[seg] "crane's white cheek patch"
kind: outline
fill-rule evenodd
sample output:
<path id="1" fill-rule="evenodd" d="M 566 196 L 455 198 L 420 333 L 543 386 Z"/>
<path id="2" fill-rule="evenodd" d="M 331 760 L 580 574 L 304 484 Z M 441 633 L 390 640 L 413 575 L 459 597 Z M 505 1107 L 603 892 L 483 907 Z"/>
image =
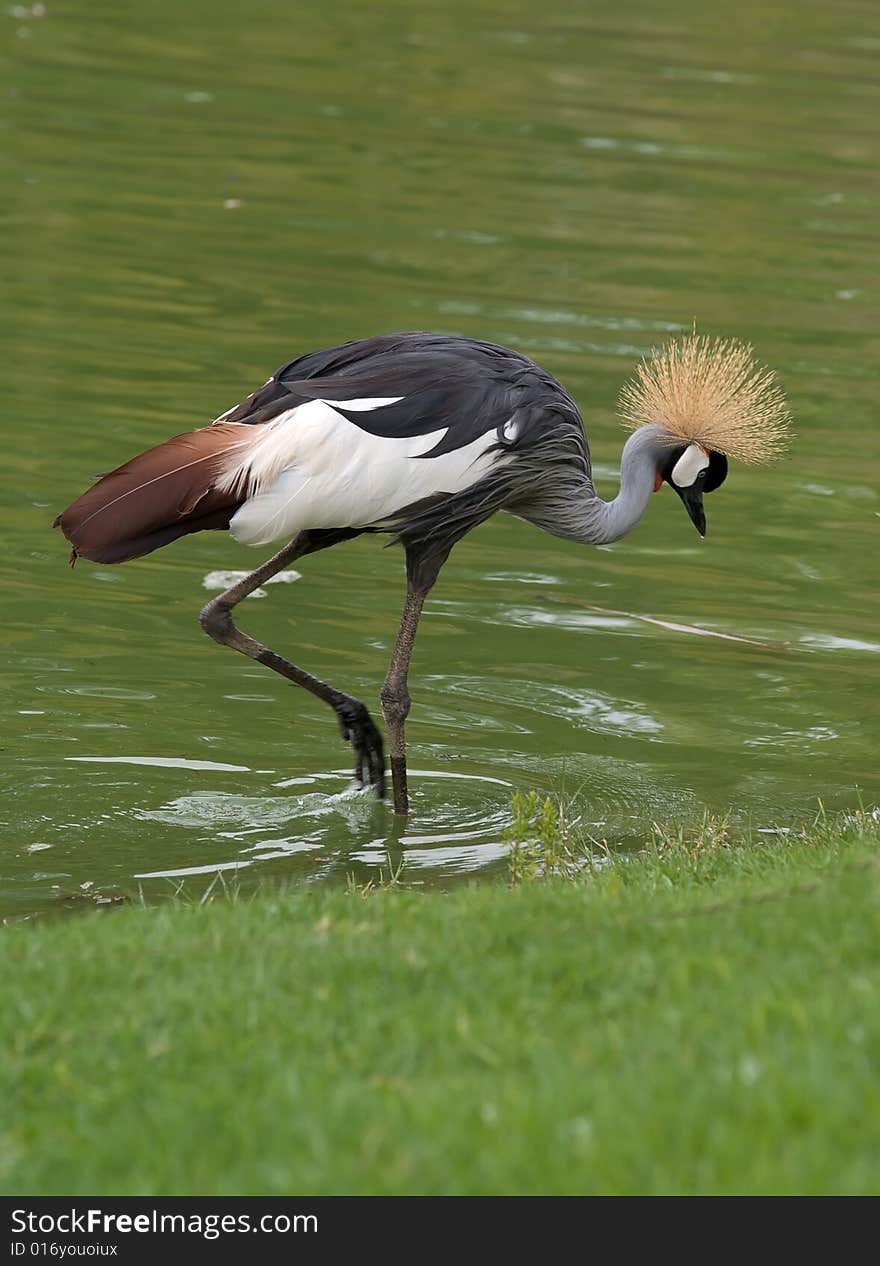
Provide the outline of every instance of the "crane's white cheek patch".
<path id="1" fill-rule="evenodd" d="M 696 444 L 691 444 L 677 461 L 672 471 L 671 478 L 674 485 L 679 488 L 688 488 L 692 486 L 700 473 L 709 467 L 710 460 L 704 449 Z"/>

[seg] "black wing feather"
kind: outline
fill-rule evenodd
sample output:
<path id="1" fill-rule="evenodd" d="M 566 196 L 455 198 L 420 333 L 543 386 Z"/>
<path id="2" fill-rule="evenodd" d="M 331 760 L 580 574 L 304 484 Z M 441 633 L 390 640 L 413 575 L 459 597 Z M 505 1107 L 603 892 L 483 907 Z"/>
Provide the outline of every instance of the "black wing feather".
<path id="1" fill-rule="evenodd" d="M 361 430 L 386 438 L 405 438 L 446 429 L 445 435 L 423 458 L 431 458 L 462 447 L 488 432 L 496 429 L 500 447 L 519 447 L 534 441 L 541 424 L 551 416 L 564 416 L 582 426 L 576 404 L 557 381 L 524 355 L 497 345 L 466 338 L 417 332 L 376 336 L 305 355 L 282 366 L 266 384 L 221 419 L 225 422 L 263 423 L 299 404 L 315 399 L 350 400 L 373 397 L 403 397 L 399 402 L 368 411 L 336 409 Z"/>

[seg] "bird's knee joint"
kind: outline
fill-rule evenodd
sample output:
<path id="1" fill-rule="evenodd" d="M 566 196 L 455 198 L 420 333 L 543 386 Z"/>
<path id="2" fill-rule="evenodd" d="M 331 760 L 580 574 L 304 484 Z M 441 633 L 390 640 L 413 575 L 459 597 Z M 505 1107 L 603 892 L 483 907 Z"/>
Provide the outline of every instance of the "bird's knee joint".
<path id="1" fill-rule="evenodd" d="M 217 642 L 224 642 L 228 639 L 234 628 L 229 607 L 214 600 L 204 606 L 199 615 L 199 623 L 203 630 Z"/>
<path id="2" fill-rule="evenodd" d="M 388 723 L 401 723 L 407 719 L 411 705 L 411 699 L 406 686 L 398 687 L 385 685 L 380 689 L 380 699 L 384 716 Z"/>

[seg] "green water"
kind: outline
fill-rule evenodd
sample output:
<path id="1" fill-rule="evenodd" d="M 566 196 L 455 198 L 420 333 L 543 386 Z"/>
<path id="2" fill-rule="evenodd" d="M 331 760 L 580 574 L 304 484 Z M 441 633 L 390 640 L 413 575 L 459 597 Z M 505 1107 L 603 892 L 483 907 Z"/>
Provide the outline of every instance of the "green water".
<path id="1" fill-rule="evenodd" d="M 232 868 L 241 880 L 363 880 L 404 856 L 410 881 L 441 885 L 504 866 L 502 833 L 511 787 L 577 789 L 584 818 L 613 843 L 640 838 L 649 819 L 726 809 L 760 824 L 796 822 L 816 811 L 880 799 L 880 621 L 878 617 L 878 238 L 876 225 L 880 44 L 874 3 L 525 3 L 521 0 L 429 3 L 120 3 L 49 2 L 45 17 L 4 8 L 2 23 L 2 311 L 5 474 L 0 505 L 4 712 L 0 913 L 39 910 L 80 891 L 168 893 L 174 877 Z M 250 568 L 263 556 L 207 533 L 125 567 L 66 566 L 67 551 L 50 520 L 102 470 L 229 407 L 289 357 L 348 338 L 409 327 L 456 331 L 520 347 L 559 377 L 582 404 L 601 493 L 612 494 L 622 435 L 613 417 L 617 392 L 641 353 L 697 318 L 701 330 L 747 337 L 780 373 L 798 425 L 790 460 L 775 470 L 737 469 L 707 504 L 709 537 L 702 543 L 667 488 L 631 537 L 601 551 L 565 544 L 501 515 L 457 546 L 427 607 L 414 659 L 409 733 L 414 809 L 404 828 L 368 796 L 348 793 L 348 751 L 323 705 L 205 638 L 195 623 L 210 572 Z M 402 555 L 363 539 L 302 562 L 302 579 L 247 602 L 240 623 L 320 676 L 376 705 L 403 595 Z"/>

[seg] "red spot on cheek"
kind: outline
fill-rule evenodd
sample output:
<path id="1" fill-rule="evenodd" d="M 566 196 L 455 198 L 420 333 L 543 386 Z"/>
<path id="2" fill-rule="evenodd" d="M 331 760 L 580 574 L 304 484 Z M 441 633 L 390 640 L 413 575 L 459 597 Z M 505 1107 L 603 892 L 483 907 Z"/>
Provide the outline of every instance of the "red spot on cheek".
<path id="1" fill-rule="evenodd" d="M 662 472 L 658 471 L 655 477 L 654 491 L 655 493 L 660 490 L 663 482 L 663 477 Z"/>

